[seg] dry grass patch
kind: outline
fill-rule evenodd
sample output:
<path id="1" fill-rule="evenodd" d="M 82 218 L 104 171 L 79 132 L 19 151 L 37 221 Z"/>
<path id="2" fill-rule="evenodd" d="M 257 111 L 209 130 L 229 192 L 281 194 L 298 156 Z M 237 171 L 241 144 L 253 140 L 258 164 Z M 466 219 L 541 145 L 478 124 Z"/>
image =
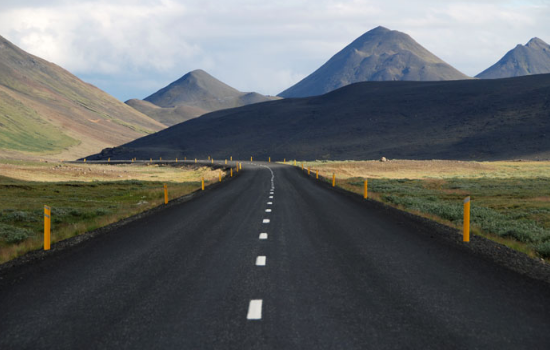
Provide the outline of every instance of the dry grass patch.
<path id="1" fill-rule="evenodd" d="M 0 160 L 0 176 L 4 176 L 19 180 L 45 182 L 80 181 L 84 182 L 103 181 L 120 181 L 127 180 L 183 182 L 198 181 L 203 176 L 207 179 L 215 179 L 218 175 L 220 171 L 213 170 L 209 167 L 203 166 L 188 165 L 170 166 L 162 166 L 158 164 L 149 165 L 139 163 L 115 165 L 85 163 L 79 164 L 67 164 L 59 162 L 43 162 Z"/>
<path id="2" fill-rule="evenodd" d="M 481 162 L 475 162 L 440 160 L 419 161 L 415 160 L 391 160 L 384 162 L 373 161 L 325 161 L 303 162 L 304 166 L 320 171 L 320 175 L 328 176 L 335 172 L 337 178 L 344 179 L 354 177 L 364 177 L 372 179 L 380 178 L 393 179 L 420 179 L 433 178 L 437 179 L 454 178 L 517 178 L 546 177 L 550 176 L 550 162 L 521 161 Z"/>

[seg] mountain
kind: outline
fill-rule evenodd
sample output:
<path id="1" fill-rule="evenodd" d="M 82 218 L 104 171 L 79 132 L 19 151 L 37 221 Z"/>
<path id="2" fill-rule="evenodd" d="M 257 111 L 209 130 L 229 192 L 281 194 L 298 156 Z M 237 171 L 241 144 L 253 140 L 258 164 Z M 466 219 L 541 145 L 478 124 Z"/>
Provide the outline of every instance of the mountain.
<path id="1" fill-rule="evenodd" d="M 208 112 L 207 111 L 197 107 L 182 105 L 175 107 L 167 108 L 163 108 L 144 100 L 132 99 L 125 102 L 128 105 L 146 115 L 167 126 L 171 126 L 200 116 Z"/>
<path id="2" fill-rule="evenodd" d="M 0 36 L 0 157 L 35 157 L 74 158 L 127 142 L 150 133 L 163 129 L 163 125 L 135 110 L 95 87 L 82 81 L 67 71 L 54 64 L 29 54 Z"/>
<path id="3" fill-rule="evenodd" d="M 142 159 L 183 157 L 204 159 L 210 155 L 217 159 L 247 159 L 251 156 L 258 160 L 266 160 L 269 155 L 273 160 L 292 159 L 306 160 L 325 159 L 343 160 L 350 159 L 378 159 L 383 156 L 392 159 L 442 159 L 489 160 L 523 158 L 550 158 L 550 74 L 492 80 L 475 79 L 455 81 L 425 82 L 366 82 L 352 84 L 322 96 L 274 101 L 211 113 L 150 135 L 113 149 L 106 149 L 93 158 L 102 159 L 109 157 L 128 159 L 134 156 Z"/>
<path id="4" fill-rule="evenodd" d="M 470 78 L 437 57 L 413 40 L 409 35 L 379 26 L 364 34 L 335 55 L 327 62 L 314 72 L 295 85 L 280 93 L 279 96 L 286 98 L 293 97 L 304 97 L 324 94 L 355 82 L 372 81 L 431 81 L 468 79 Z"/>
<path id="5" fill-rule="evenodd" d="M 223 109 L 239 107 L 245 105 L 279 99 L 276 97 L 269 97 L 253 92 L 249 93 L 241 92 L 234 88 L 218 80 L 203 70 L 195 70 L 188 73 L 178 80 L 148 97 L 143 100 L 148 104 L 139 103 L 137 99 L 128 101 L 126 103 L 151 117 L 156 120 L 168 126 L 191 119 L 205 113 Z M 151 104 L 155 105 L 162 108 L 152 108 Z"/>
<path id="6" fill-rule="evenodd" d="M 476 76 L 477 78 L 486 79 L 490 79 L 512 77 L 536 74 L 543 74 L 550 73 L 550 46 L 542 40 L 535 37 L 530 40 L 525 46 L 518 44 L 515 48 L 511 50 L 495 64 Z"/>

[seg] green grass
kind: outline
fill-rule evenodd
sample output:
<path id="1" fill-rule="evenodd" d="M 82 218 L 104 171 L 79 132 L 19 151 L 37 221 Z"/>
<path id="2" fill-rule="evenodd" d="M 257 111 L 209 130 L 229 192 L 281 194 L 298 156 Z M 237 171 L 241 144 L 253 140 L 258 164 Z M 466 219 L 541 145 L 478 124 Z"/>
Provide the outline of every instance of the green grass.
<path id="1" fill-rule="evenodd" d="M 519 242 L 525 252 L 531 250 L 541 257 L 550 258 L 550 178 L 506 179 L 475 179 L 454 178 L 450 179 L 375 179 L 369 180 L 369 193 L 383 202 L 413 212 L 426 214 L 436 217 L 457 227 L 461 227 L 463 223 L 463 199 L 467 196 L 471 196 L 471 224 L 474 230 L 487 235 L 509 240 Z M 363 192 L 363 178 L 348 178 L 340 186 L 358 193 Z"/>
<path id="2" fill-rule="evenodd" d="M 0 90 L 0 149 L 4 149 L 28 152 L 43 152 L 60 151 L 64 149 L 78 144 L 78 141 L 66 135 L 54 126 L 40 117 L 37 112 L 12 98 Z"/>
<path id="3" fill-rule="evenodd" d="M 72 182 L 50 183 L 20 181 L 0 176 L 0 263 L 14 258 L 28 251 L 41 248 L 43 243 L 43 205 L 52 206 L 52 243 L 77 235 L 122 219 L 159 205 L 163 203 L 163 182 L 131 181 L 103 182 Z M 182 183 L 168 183 L 170 200 L 200 189 L 200 182 L 186 182 Z"/>

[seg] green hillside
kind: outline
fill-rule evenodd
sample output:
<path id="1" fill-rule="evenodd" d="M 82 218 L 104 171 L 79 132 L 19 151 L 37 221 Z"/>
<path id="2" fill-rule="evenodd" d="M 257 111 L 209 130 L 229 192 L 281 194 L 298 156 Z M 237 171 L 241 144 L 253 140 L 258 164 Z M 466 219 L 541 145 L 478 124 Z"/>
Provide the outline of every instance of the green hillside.
<path id="1" fill-rule="evenodd" d="M 0 157 L 10 154 L 24 157 L 41 156 L 45 153 L 54 158 L 77 158 L 87 154 L 92 150 L 115 146 L 155 132 L 165 128 L 162 124 L 126 105 L 108 94 L 93 86 L 82 81 L 67 71 L 54 64 L 27 53 L 0 36 Z"/>
<path id="2" fill-rule="evenodd" d="M 4 92 L 0 91 L 0 126 L 0 148 L 28 152 L 45 152 L 59 151 L 72 146 L 78 145 L 79 141 L 66 135 L 57 128 L 42 119 L 37 112 L 14 99 Z"/>

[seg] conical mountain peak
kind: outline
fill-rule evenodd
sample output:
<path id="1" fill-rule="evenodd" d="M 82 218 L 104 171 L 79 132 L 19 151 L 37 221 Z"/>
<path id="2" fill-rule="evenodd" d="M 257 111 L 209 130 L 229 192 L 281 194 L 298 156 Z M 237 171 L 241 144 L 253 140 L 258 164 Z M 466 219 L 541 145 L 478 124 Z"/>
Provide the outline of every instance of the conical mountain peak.
<path id="1" fill-rule="evenodd" d="M 169 85 L 146 98 L 144 100 L 162 108 L 170 108 L 185 107 L 189 110 L 190 106 L 194 112 L 198 109 L 208 112 L 222 109 L 238 107 L 244 105 L 272 100 L 274 98 L 255 93 L 250 93 L 242 92 L 220 81 L 205 71 L 200 69 L 196 69 L 186 74 Z M 149 105 L 147 110 L 151 109 Z M 146 109 L 140 109 L 142 112 Z"/>
<path id="2" fill-rule="evenodd" d="M 368 32 L 386 32 L 391 31 L 391 30 L 383 26 L 378 26 L 370 31 Z"/>
<path id="3" fill-rule="evenodd" d="M 213 110 L 220 109 L 216 106 L 212 106 L 212 103 L 217 104 L 214 100 L 219 100 L 235 98 L 241 94 L 239 91 L 220 81 L 203 70 L 197 69 L 186 74 L 166 87 L 144 99 L 160 107 L 170 108 L 182 105 L 186 105 L 198 107 L 207 110 Z"/>
<path id="4" fill-rule="evenodd" d="M 416 81 L 431 81 L 468 79 L 468 77 L 455 69 L 421 46 L 408 35 L 404 33 L 379 26 L 363 34 L 335 55 L 316 71 L 292 87 L 282 92 L 280 97 L 303 97 L 323 94 L 355 82 L 370 81 L 405 80 Z"/>
<path id="5" fill-rule="evenodd" d="M 489 79 L 504 78 L 536 74 L 543 74 L 550 73 L 550 45 L 535 36 L 525 45 L 518 44 L 516 47 L 508 52 L 495 64 L 479 74 L 476 77 L 483 79 Z"/>
<path id="6" fill-rule="evenodd" d="M 547 43 L 540 39 L 536 37 L 535 37 L 531 39 L 525 46 L 533 48 L 548 48 L 549 45 Z"/>

